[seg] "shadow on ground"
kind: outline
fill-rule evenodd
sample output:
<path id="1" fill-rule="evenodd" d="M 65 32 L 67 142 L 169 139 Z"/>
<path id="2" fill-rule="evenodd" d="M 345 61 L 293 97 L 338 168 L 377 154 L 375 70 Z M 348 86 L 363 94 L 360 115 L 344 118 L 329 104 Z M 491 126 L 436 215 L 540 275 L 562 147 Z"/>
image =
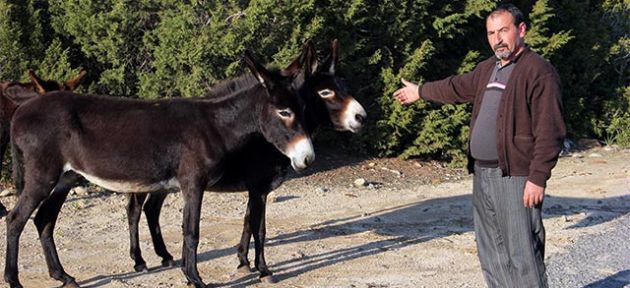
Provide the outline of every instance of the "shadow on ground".
<path id="1" fill-rule="evenodd" d="M 271 269 L 280 282 L 314 270 L 363 257 L 375 255 L 388 251 L 419 244 L 435 239 L 473 231 L 473 224 L 471 202 L 471 194 L 423 201 L 404 206 L 388 208 L 368 214 L 357 215 L 341 219 L 332 219 L 303 230 L 293 231 L 268 239 L 267 246 L 281 246 L 291 243 L 320 241 L 327 238 L 344 236 L 368 232 L 390 237 L 385 239 L 315 254 L 297 255 L 292 259 L 277 263 L 269 263 Z M 600 199 L 557 197 L 549 197 L 545 199 L 544 218 L 564 217 L 567 222 L 577 214 L 587 215 L 584 219 L 572 224 L 568 229 L 593 226 L 608 222 L 630 212 L 630 195 Z M 98 287 L 108 283 L 115 279 L 127 279 L 137 277 L 139 273 L 124 273 L 114 275 L 94 277 L 80 282 L 84 287 Z M 198 256 L 199 263 L 231 255 L 236 255 L 235 247 L 201 252 Z M 241 287 L 258 283 L 257 272 L 225 283 L 213 283 L 221 287 Z M 627 279 L 629 271 L 621 271 L 617 276 L 604 279 L 587 287 L 618 287 L 616 286 L 600 286 L 621 279 Z M 149 273 L 157 273 L 170 268 L 154 267 Z M 235 258 L 234 267 L 236 268 L 237 263 Z M 250 253 L 250 260 L 253 253 L 253 249 Z"/>
<path id="2" fill-rule="evenodd" d="M 624 270 L 598 281 L 588 284 L 583 288 L 623 288 L 630 284 L 630 270 Z"/>

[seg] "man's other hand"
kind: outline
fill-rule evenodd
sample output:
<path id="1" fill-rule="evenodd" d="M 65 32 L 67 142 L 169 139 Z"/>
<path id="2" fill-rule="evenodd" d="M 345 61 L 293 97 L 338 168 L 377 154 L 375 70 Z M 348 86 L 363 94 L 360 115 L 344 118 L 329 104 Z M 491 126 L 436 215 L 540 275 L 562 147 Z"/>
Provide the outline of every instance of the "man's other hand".
<path id="1" fill-rule="evenodd" d="M 529 181 L 527 181 L 525 186 L 523 199 L 525 208 L 532 208 L 539 204 L 543 202 L 544 196 L 545 188 L 537 185 Z"/>

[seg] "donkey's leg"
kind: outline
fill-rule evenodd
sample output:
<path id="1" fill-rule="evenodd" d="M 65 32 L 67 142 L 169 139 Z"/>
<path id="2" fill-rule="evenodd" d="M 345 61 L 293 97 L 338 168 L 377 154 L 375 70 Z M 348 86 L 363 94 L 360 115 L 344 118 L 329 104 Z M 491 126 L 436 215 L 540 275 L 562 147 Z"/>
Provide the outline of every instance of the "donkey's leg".
<path id="1" fill-rule="evenodd" d="M 162 236 L 159 220 L 161 209 L 164 201 L 168 194 L 166 191 L 151 193 L 144 207 L 144 210 L 147 220 L 155 252 L 158 256 L 162 257 L 162 267 L 173 267 L 176 265 L 172 255 L 168 252 Z"/>
<path id="2" fill-rule="evenodd" d="M 138 226 L 142 210 L 142 207 L 148 194 L 146 193 L 133 193 L 128 195 L 128 204 L 126 208 L 127 212 L 128 223 L 130 236 L 130 256 L 134 262 L 134 270 L 137 272 L 145 271 L 144 272 L 148 271 L 146 263 L 141 254 L 141 249 L 139 243 L 139 226 Z"/>
<path id="3" fill-rule="evenodd" d="M 49 194 L 54 187 L 58 176 L 52 177 L 48 177 L 43 173 L 34 173 L 33 175 L 38 175 L 37 179 L 31 179 L 27 175 L 23 191 L 21 191 L 18 201 L 15 206 L 8 215 L 6 220 L 7 224 L 7 247 L 4 277 L 5 281 L 13 288 L 22 286 L 19 281 L 18 272 L 18 265 L 19 239 L 24 227 L 30 216 L 36 208 Z"/>
<path id="4" fill-rule="evenodd" d="M 239 260 L 239 264 L 237 268 L 238 272 L 244 274 L 251 272 L 250 263 L 248 259 L 248 253 L 251 236 L 252 235 L 250 223 L 250 214 L 252 202 L 250 197 L 248 202 L 245 214 L 244 219 L 243 229 L 240 241 L 237 247 L 237 255 Z"/>
<path id="5" fill-rule="evenodd" d="M 37 228 L 49 271 L 49 275 L 55 279 L 64 282 L 63 287 L 79 287 L 74 278 L 67 274 L 64 270 L 59 260 L 53 236 L 55 226 L 60 210 L 68 195 L 70 190 L 75 184 L 79 180 L 80 176 L 73 172 L 66 172 L 61 177 L 54 189 L 52 194 L 41 204 L 35 217 L 34 222 Z"/>
<path id="6" fill-rule="evenodd" d="M 181 181 L 182 192 L 185 203 L 183 219 L 183 234 L 184 238 L 182 250 L 182 270 L 188 281 L 188 285 L 197 288 L 211 287 L 205 285 L 199 275 L 197 267 L 197 251 L 199 240 L 199 233 L 200 213 L 203 195 L 203 188 L 207 186 L 201 181 L 192 180 L 193 177 L 187 176 L 185 181 Z"/>
<path id="7" fill-rule="evenodd" d="M 271 272 L 267 266 L 264 254 L 264 247 L 266 236 L 266 226 L 265 221 L 266 209 L 266 205 L 268 190 L 262 189 L 258 190 L 254 189 L 250 189 L 249 197 L 252 204 L 251 206 L 250 225 L 254 236 L 255 254 L 255 267 L 260 273 L 260 280 L 267 283 L 275 283 L 276 281 L 273 277 Z"/>

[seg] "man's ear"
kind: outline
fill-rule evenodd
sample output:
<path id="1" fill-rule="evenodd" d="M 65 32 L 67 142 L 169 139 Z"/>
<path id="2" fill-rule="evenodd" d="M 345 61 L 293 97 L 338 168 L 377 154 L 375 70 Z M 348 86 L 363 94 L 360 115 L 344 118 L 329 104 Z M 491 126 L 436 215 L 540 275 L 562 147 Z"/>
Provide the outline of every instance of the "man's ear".
<path id="1" fill-rule="evenodd" d="M 519 34 L 520 38 L 524 38 L 526 34 L 527 30 L 527 24 L 525 22 L 521 22 L 518 26 Z"/>

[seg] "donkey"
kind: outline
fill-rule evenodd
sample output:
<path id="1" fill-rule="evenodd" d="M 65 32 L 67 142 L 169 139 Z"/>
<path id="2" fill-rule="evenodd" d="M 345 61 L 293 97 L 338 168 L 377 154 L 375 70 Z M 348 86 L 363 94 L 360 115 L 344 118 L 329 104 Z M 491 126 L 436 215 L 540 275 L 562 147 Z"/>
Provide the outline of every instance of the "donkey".
<path id="1" fill-rule="evenodd" d="M 0 170 L 2 170 L 3 161 L 10 138 L 10 122 L 15 111 L 20 105 L 26 101 L 50 91 L 72 91 L 82 82 L 88 72 L 83 70 L 74 78 L 64 83 L 59 83 L 55 81 L 47 80 L 43 80 L 37 76 L 33 70 L 29 69 L 28 73 L 31 80 L 31 83 L 22 83 L 5 81 L 0 83 Z M 6 216 L 7 212 L 6 208 L 0 202 L 0 217 Z"/>
<path id="2" fill-rule="evenodd" d="M 237 248 L 239 263 L 237 268 L 242 274 L 252 271 L 247 257 L 251 235 L 253 234 L 255 243 L 255 267 L 260 273 L 260 280 L 269 283 L 276 282 L 267 266 L 264 255 L 266 198 L 268 194 L 282 184 L 287 173 L 288 162 L 285 156 L 280 153 L 269 143 L 262 138 L 251 139 L 237 154 L 230 155 L 223 177 L 213 186 L 206 189 L 216 192 L 232 192 L 248 190 L 249 198 L 241 240 Z M 339 47 L 338 40 L 333 40 L 330 55 L 324 60 L 322 65 L 318 65 L 313 45 L 310 41 L 305 44 L 302 54 L 291 63 L 284 71 L 293 71 L 300 60 L 305 61 L 303 70 L 294 82 L 299 95 L 305 103 L 306 127 L 307 133 L 312 134 L 321 126 L 333 126 L 336 130 L 358 132 L 362 127 L 366 114 L 364 109 L 348 92 L 342 80 L 337 74 Z M 148 270 L 139 246 L 138 225 L 143 204 L 155 252 L 161 257 L 163 266 L 174 266 L 173 257 L 166 249 L 159 226 L 159 216 L 166 193 L 154 193 L 149 195 L 145 204 L 146 194 L 131 194 L 127 208 L 127 212 L 130 229 L 130 255 L 135 262 L 134 269 L 139 272 Z M 230 90 L 232 81 L 228 81 L 214 90 Z M 255 85 L 252 80 L 247 80 L 247 86 Z"/>
<path id="3" fill-rule="evenodd" d="M 294 170 L 299 171 L 307 167 L 315 158 L 310 136 L 304 132 L 302 106 L 291 83 L 292 79 L 267 70 L 247 53 L 243 59 L 259 83 L 213 99 L 173 99 L 148 101 L 101 96 L 81 95 L 65 92 L 54 92 L 34 99 L 19 107 L 12 120 L 12 146 L 17 188 L 20 194 L 16 206 L 7 217 L 7 253 L 4 279 L 13 287 L 22 287 L 19 281 L 17 268 L 19 237 L 30 215 L 39 206 L 34 222 L 38 231 L 50 275 L 55 279 L 63 282 L 65 287 L 78 287 L 75 279 L 65 272 L 59 260 L 53 238 L 53 230 L 61 207 L 67 195 L 66 191 L 82 176 L 89 181 L 110 190 L 125 193 L 147 192 L 175 189 L 181 190 L 184 199 L 182 269 L 190 286 L 206 287 L 197 271 L 197 253 L 201 204 L 204 188 L 217 182 L 225 172 L 228 156 L 239 149 L 252 138 L 262 138 L 288 158 Z"/>

